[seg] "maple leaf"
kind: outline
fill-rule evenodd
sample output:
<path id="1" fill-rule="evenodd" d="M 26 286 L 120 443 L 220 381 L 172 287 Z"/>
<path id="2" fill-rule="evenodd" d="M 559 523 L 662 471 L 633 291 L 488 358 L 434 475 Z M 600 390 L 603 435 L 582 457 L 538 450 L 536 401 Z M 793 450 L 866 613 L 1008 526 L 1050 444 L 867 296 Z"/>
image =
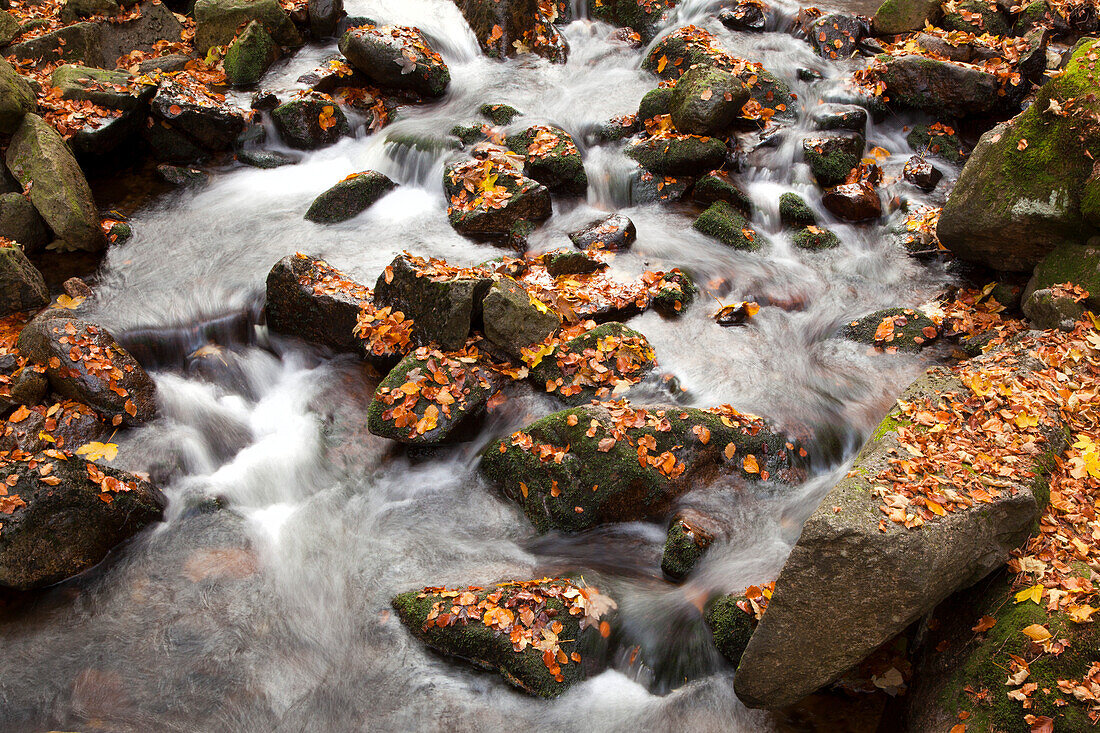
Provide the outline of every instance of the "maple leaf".
<path id="1" fill-rule="evenodd" d="M 117 455 L 119 445 L 112 443 L 93 442 L 85 443 L 76 452 L 77 455 L 85 456 L 90 460 L 95 461 L 101 459 L 108 461 L 113 460 Z"/>

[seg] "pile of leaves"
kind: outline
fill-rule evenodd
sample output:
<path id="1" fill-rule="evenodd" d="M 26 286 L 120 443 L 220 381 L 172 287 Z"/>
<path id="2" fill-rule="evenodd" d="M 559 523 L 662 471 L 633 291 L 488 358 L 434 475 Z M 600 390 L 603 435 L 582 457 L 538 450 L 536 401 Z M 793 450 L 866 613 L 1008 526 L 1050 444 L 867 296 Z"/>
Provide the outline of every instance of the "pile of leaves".
<path id="1" fill-rule="evenodd" d="M 576 155 L 580 153 L 569 137 L 562 137 L 557 131 L 547 126 L 539 125 L 530 128 L 535 133 L 525 152 L 528 158 L 540 159 L 552 156 L 557 157 Z"/>
<path id="2" fill-rule="evenodd" d="M 603 618 L 608 612 L 617 608 L 617 604 L 594 587 L 559 578 L 544 578 L 537 580 L 498 583 L 492 590 L 477 586 L 470 586 L 464 589 L 448 589 L 440 587 L 426 587 L 417 596 L 421 599 L 438 599 L 432 605 L 423 629 L 444 628 L 458 624 L 479 623 L 508 638 L 515 653 L 523 652 L 530 647 L 542 653 L 543 663 L 557 682 L 563 682 L 561 666 L 582 661 L 577 651 L 567 654 L 561 647 L 562 643 L 573 640 L 559 638 L 565 626 L 556 617 L 558 612 L 547 605 L 553 600 L 564 606 L 568 614 L 578 620 L 581 629 L 596 627 L 604 637 L 610 636 L 610 625 Z"/>
<path id="3" fill-rule="evenodd" d="M 587 389 L 594 389 L 597 400 L 619 395 L 642 380 L 655 362 L 654 351 L 643 335 L 634 332 L 618 334 L 610 333 L 590 344 L 580 337 L 598 327 L 594 321 L 588 320 L 566 328 L 550 337 L 536 349 L 523 349 L 523 361 L 530 369 L 537 367 L 546 355 L 552 354 L 558 376 L 547 380 L 544 386 L 547 392 L 557 392 L 564 397 L 574 396 Z"/>
<path id="4" fill-rule="evenodd" d="M 538 185 L 522 175 L 523 158 L 502 148 L 490 148 L 485 158 L 468 161 L 457 166 L 450 171 L 450 183 L 459 188 L 450 197 L 447 214 L 464 213 L 503 208 L 515 193 L 525 191 Z"/>

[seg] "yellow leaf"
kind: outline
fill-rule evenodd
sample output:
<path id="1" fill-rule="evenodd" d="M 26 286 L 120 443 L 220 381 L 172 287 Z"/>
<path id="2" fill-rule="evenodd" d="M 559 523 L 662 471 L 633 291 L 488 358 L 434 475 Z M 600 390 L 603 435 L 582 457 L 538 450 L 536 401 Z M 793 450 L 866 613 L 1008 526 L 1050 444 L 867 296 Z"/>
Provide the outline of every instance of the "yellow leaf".
<path id="1" fill-rule="evenodd" d="M 745 472 L 754 474 L 759 473 L 760 469 L 757 461 L 754 455 L 750 454 L 743 459 L 743 469 Z"/>
<path id="2" fill-rule="evenodd" d="M 1045 627 L 1039 624 L 1033 624 L 1020 630 L 1021 632 L 1036 642 L 1041 642 L 1046 640 L 1052 638 L 1051 632 Z"/>
<path id="3" fill-rule="evenodd" d="M 82 455 L 93 461 L 101 459 L 108 461 L 112 460 L 116 457 L 118 449 L 118 445 L 113 443 L 90 442 L 80 447 L 76 452 L 78 455 Z"/>
<path id="4" fill-rule="evenodd" d="M 1041 584 L 1036 584 L 1015 594 L 1015 602 L 1018 604 L 1030 600 L 1037 604 L 1041 602 L 1044 586 Z"/>
<path id="5" fill-rule="evenodd" d="M 1075 623 L 1086 623 L 1091 621 L 1092 614 L 1099 610 L 1089 605 L 1074 605 L 1066 609 L 1067 614 Z"/>
<path id="6" fill-rule="evenodd" d="M 527 498 L 529 492 L 528 488 L 524 482 L 519 482 L 519 486 L 521 493 L 524 498 Z"/>
<path id="7" fill-rule="evenodd" d="M 85 298 L 84 296 L 78 296 L 74 298 L 67 295 L 62 294 L 57 299 L 55 304 L 59 307 L 67 309 L 76 309 L 80 304 L 84 302 Z"/>

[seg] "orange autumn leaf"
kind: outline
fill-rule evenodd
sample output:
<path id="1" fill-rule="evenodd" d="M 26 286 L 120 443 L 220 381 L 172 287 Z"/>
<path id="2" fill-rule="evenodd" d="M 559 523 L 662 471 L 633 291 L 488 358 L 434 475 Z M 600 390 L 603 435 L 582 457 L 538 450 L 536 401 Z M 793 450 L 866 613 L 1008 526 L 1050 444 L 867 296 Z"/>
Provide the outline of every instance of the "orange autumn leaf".
<path id="1" fill-rule="evenodd" d="M 994 627 L 997 622 L 995 618 L 987 615 L 981 617 L 976 625 L 971 630 L 978 633 L 983 633 Z"/>
<path id="2" fill-rule="evenodd" d="M 754 455 L 750 454 L 743 459 L 742 466 L 743 470 L 747 473 L 755 474 L 760 472 L 760 467 Z"/>

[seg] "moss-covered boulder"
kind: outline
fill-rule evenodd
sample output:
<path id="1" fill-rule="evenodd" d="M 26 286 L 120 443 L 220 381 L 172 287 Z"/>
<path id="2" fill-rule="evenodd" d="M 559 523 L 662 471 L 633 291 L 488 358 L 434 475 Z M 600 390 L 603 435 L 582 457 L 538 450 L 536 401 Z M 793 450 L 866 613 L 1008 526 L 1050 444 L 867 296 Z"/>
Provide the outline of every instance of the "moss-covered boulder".
<path id="1" fill-rule="evenodd" d="M 245 28 L 230 44 L 223 59 L 223 66 L 228 82 L 235 86 L 249 86 L 257 83 L 278 55 L 278 49 L 270 35 L 259 21 L 253 20 Z"/>
<path id="2" fill-rule="evenodd" d="M 285 143 L 292 148 L 304 150 L 313 150 L 334 144 L 342 137 L 351 134 L 350 126 L 344 113 L 332 98 L 327 95 L 314 92 L 276 107 L 271 114 L 276 128 Z"/>
<path id="3" fill-rule="evenodd" d="M 58 238 L 64 249 L 97 252 L 105 247 L 106 241 L 100 226 L 98 211 L 89 186 L 79 165 L 62 137 L 41 118 L 33 114 L 27 114 L 13 136 L 6 152 L 5 161 L 9 170 L 26 190 L 29 199 Z"/>
<path id="4" fill-rule="evenodd" d="M 667 530 L 661 565 L 662 571 L 673 580 L 681 580 L 690 574 L 696 565 L 719 535 L 720 529 L 710 517 L 694 511 L 682 511 L 675 515 Z"/>
<path id="5" fill-rule="evenodd" d="M 597 590 L 568 580 L 543 578 L 539 580 L 503 582 L 489 588 L 474 586 L 452 589 L 434 587 L 400 594 L 391 601 L 402 622 L 414 636 L 439 652 L 466 660 L 481 668 L 498 672 L 511 684 L 531 694 L 545 698 L 555 697 L 602 668 L 610 626 L 605 619 L 617 605 Z"/>
<path id="6" fill-rule="evenodd" d="M 749 100 L 749 91 L 737 75 L 725 70 L 701 67 L 697 67 L 687 71 L 678 81 L 670 100 L 670 114 L 672 122 L 676 129 L 685 133 L 704 136 L 720 136 L 727 133 L 732 124 L 741 114 L 741 108 Z"/>
<path id="7" fill-rule="evenodd" d="M 508 138 L 507 142 L 510 149 L 524 157 L 523 175 L 546 186 L 551 192 L 575 196 L 584 195 L 588 186 L 588 180 L 580 153 L 571 136 L 561 128 L 545 125 L 536 125 Z"/>
<path id="8" fill-rule="evenodd" d="M 939 124 L 933 126 L 925 125 L 915 125 L 906 138 L 908 144 L 914 151 L 940 157 L 944 160 L 957 165 L 963 165 L 966 157 L 965 150 L 959 138 L 952 128 Z"/>
<path id="9" fill-rule="evenodd" d="M 587 0 L 588 15 L 592 18 L 614 25 L 633 29 L 642 35 L 643 40 L 648 41 L 652 39 L 665 12 L 679 4 L 679 0 Z"/>
<path id="10" fill-rule="evenodd" d="M 666 87 L 657 87 L 644 95 L 640 101 L 637 116 L 639 120 L 643 121 L 671 113 L 671 104 L 674 88 Z"/>
<path id="11" fill-rule="evenodd" d="M 653 173 L 664 175 L 695 175 L 720 167 L 726 156 L 726 145 L 721 139 L 678 134 L 671 137 L 649 137 L 635 142 L 626 148 L 625 154 Z"/>
<path id="12" fill-rule="evenodd" d="M 1006 36 L 1010 34 L 1010 27 L 1007 19 L 998 6 L 989 4 L 980 0 L 964 0 L 953 4 L 950 9 L 945 9 L 940 27 L 945 29 L 978 35 L 987 34 L 998 36 Z"/>
<path id="13" fill-rule="evenodd" d="M 20 192 L 0 193 L 0 237 L 16 242 L 28 252 L 37 252 L 47 245 L 53 238 L 48 226 L 28 198 Z"/>
<path id="14" fill-rule="evenodd" d="M 729 71 L 737 70 L 738 60 L 723 49 L 714 36 L 707 31 L 694 25 L 689 25 L 677 29 L 666 35 L 656 42 L 642 63 L 642 68 L 666 80 L 678 78 L 694 66 L 723 69 Z"/>
<path id="15" fill-rule="evenodd" d="M 1049 485 L 1049 471 L 1066 444 L 1059 414 L 1036 410 L 1039 453 L 1022 454 L 1007 476 L 998 474 L 995 486 L 954 483 L 974 474 L 964 471 L 948 480 L 945 465 L 930 469 L 946 472 L 931 495 L 879 478 L 890 474 L 900 458 L 914 460 L 909 448 L 936 426 L 919 412 L 970 399 L 975 395 L 959 376 L 943 368 L 933 368 L 911 385 L 861 449 L 850 472 L 833 487 L 803 526 L 800 537 L 780 573 L 767 608 L 740 661 L 734 685 L 738 697 L 752 707 L 781 708 L 835 680 L 957 590 L 968 587 L 995 570 L 1030 533 Z M 966 369 L 1007 368 L 1006 354 L 1000 353 L 969 362 Z M 822 608 L 830 609 L 829 633 L 822 633 Z M 951 426 L 938 426 L 942 440 L 952 441 Z M 1025 347 L 1011 359 L 1026 357 Z M 936 450 L 937 457 L 950 447 Z"/>
<path id="16" fill-rule="evenodd" d="M 431 269 L 431 263 L 402 254 L 395 258 L 379 277 L 374 290 L 374 302 L 379 307 L 389 307 L 413 320 L 415 339 L 424 344 L 434 343 L 449 351 L 461 349 L 465 343 L 474 322 L 482 317 L 481 304 L 491 284 L 491 280 L 476 272 L 459 275 L 437 276 Z"/>
<path id="17" fill-rule="evenodd" d="M 1079 287 L 1088 292 L 1088 296 L 1079 301 L 1082 307 L 1100 314 L 1100 242 L 1094 240 L 1086 245 L 1066 244 L 1050 252 L 1036 267 L 1021 297 L 1025 304 L 1037 290 L 1050 288 L 1056 285 L 1070 283 Z"/>
<path id="18" fill-rule="evenodd" d="M 20 459 L 8 455 L 0 464 L 0 477 L 7 489 L 0 505 L 4 508 L 3 530 L 0 534 L 0 588 L 24 591 L 51 585 L 84 571 L 99 563 L 115 547 L 148 525 L 161 519 L 166 499 L 153 485 L 125 472 L 91 463 L 75 456 L 63 460 L 37 453 Z"/>
<path id="19" fill-rule="evenodd" d="M 376 435 L 412 445 L 436 445 L 464 437 L 462 430 L 482 415 L 489 399 L 504 384 L 504 377 L 486 364 L 481 364 L 459 352 L 447 353 L 422 346 L 405 356 L 388 374 L 378 387 L 368 410 L 367 430 Z"/>
<path id="20" fill-rule="evenodd" d="M 361 340 L 354 333 L 361 309 L 370 299 L 370 290 L 322 260 L 298 252 L 283 258 L 269 272 L 266 283 L 267 300 L 265 309 L 268 328 L 274 332 L 291 336 L 341 352 L 361 354 L 363 348 Z"/>
<path id="21" fill-rule="evenodd" d="M 693 201 L 704 206 L 708 206 L 718 201 L 723 201 L 731 205 L 747 217 L 751 216 L 754 210 L 752 199 L 747 195 L 728 172 L 721 170 L 714 170 L 698 179 L 692 189 L 691 197 Z"/>
<path id="22" fill-rule="evenodd" d="M 784 227 L 792 229 L 799 229 L 815 225 L 818 221 L 817 216 L 801 196 L 792 192 L 786 192 L 780 196 L 779 205 L 779 212 L 780 220 Z"/>
<path id="23" fill-rule="evenodd" d="M 675 317 L 681 314 L 686 306 L 691 304 L 698 294 L 698 289 L 690 275 L 675 268 L 662 277 L 662 284 L 653 298 L 652 307 L 665 317 Z"/>
<path id="24" fill-rule="evenodd" d="M 933 342 L 939 335 L 938 329 L 932 320 L 919 311 L 906 308 L 892 308 L 874 312 L 847 324 L 842 331 L 845 337 L 856 342 L 884 348 L 895 348 L 902 351 L 918 351 Z"/>
<path id="25" fill-rule="evenodd" d="M 847 179 L 851 170 L 860 164 L 865 146 L 865 140 L 862 134 L 849 131 L 812 136 L 803 139 L 802 144 L 803 158 L 809 166 L 818 184 L 825 188 L 839 185 Z"/>
<path id="26" fill-rule="evenodd" d="M 836 233 L 830 230 L 811 225 L 805 227 L 793 234 L 791 241 L 794 246 L 805 250 L 818 251 L 835 248 L 840 245 L 840 238 Z"/>
<path id="27" fill-rule="evenodd" d="M 918 55 L 884 57 L 885 69 L 881 76 L 891 103 L 899 106 L 913 108 L 933 114 L 957 118 L 984 116 L 1011 110 L 1023 92 L 1023 85 L 1015 85 L 977 67 Z"/>
<path id="28" fill-rule="evenodd" d="M 560 6 L 554 2 L 546 3 L 535 0 L 454 0 L 473 32 L 484 54 L 492 58 L 511 57 L 521 53 L 532 53 L 556 63 L 564 63 L 568 55 L 568 43 L 554 24 L 559 16 Z"/>
<path id="29" fill-rule="evenodd" d="M 527 227 L 548 218 L 552 212 L 552 203 L 549 188 L 523 175 L 513 161 L 501 158 L 488 158 L 450 163 L 444 170 L 444 189 L 449 199 L 448 215 L 451 224 L 459 233 L 476 238 L 499 239 L 511 239 L 518 229 L 522 239 Z"/>
<path id="30" fill-rule="evenodd" d="M 483 330 L 486 338 L 490 343 L 516 359 L 521 359 L 524 350 L 541 343 L 561 327 L 561 317 L 510 277 L 504 277 L 492 284 L 482 301 Z"/>
<path id="31" fill-rule="evenodd" d="M 509 498 L 517 502 L 538 530 L 580 531 L 601 523 L 641 520 L 662 514 L 679 494 L 721 469 L 747 479 L 787 476 L 792 460 L 784 438 L 760 418 L 723 410 L 703 410 L 673 406 L 637 408 L 621 403 L 595 403 L 554 413 L 490 445 L 484 451 L 479 469 Z"/>
<path id="32" fill-rule="evenodd" d="M 397 184 L 383 174 L 369 170 L 351 174 L 318 196 L 313 202 L 305 215 L 305 219 L 319 223 L 333 223 L 347 220 L 359 214 L 395 188 Z"/>
<path id="33" fill-rule="evenodd" d="M 693 224 L 693 228 L 728 245 L 737 249 L 753 251 L 759 249 L 761 245 L 757 239 L 757 235 L 745 217 L 734 207 L 724 201 L 716 201 L 699 216 Z"/>
<path id="34" fill-rule="evenodd" d="M 0 318 L 15 312 L 41 308 L 49 303 L 49 294 L 41 274 L 27 258 L 19 247 L 0 245 Z"/>
<path id="35" fill-rule="evenodd" d="M 923 29 L 927 23 L 936 24 L 942 15 L 941 1 L 937 0 L 886 0 L 878 8 L 872 19 L 872 28 L 878 36 L 891 36 Z"/>
<path id="36" fill-rule="evenodd" d="M 193 12 L 195 23 L 195 49 L 204 55 L 211 47 L 227 45 L 232 42 L 240 26 L 257 20 L 277 44 L 288 47 L 299 46 L 302 40 L 291 18 L 276 0 L 196 0 Z"/>
<path id="37" fill-rule="evenodd" d="M 517 117 L 523 115 L 520 111 L 509 105 L 505 104 L 490 104 L 486 103 L 479 106 L 479 113 L 495 125 L 499 126 L 508 125 Z"/>
<path id="38" fill-rule="evenodd" d="M 410 90 L 429 97 L 441 97 L 450 83 L 450 72 L 442 57 L 431 47 L 418 29 L 404 26 L 378 26 L 368 25 L 349 29 L 339 43 L 339 48 L 351 65 L 379 85 Z"/>
<path id="39" fill-rule="evenodd" d="M 656 365 L 655 353 L 644 335 L 618 322 L 609 322 L 598 326 L 579 335 L 559 343 L 534 366 L 530 370 L 530 380 L 539 387 L 559 396 L 569 404 L 587 403 L 593 399 L 605 400 L 618 397 L 644 378 Z"/>
<path id="40" fill-rule="evenodd" d="M 556 250 L 540 256 L 539 260 L 545 267 L 548 274 L 555 278 L 578 274 L 590 274 L 607 268 L 607 263 L 586 252 L 573 250 Z"/>
<path id="41" fill-rule="evenodd" d="M 569 234 L 570 239 L 575 247 L 584 250 L 591 249 L 613 251 L 622 251 L 630 249 L 637 238 L 637 229 L 631 220 L 624 215 L 615 213 L 594 222 L 580 230 Z"/>
<path id="42" fill-rule="evenodd" d="M 811 121 L 815 129 L 820 131 L 847 130 L 860 133 L 864 132 L 869 114 L 866 109 L 858 105 L 829 103 L 816 106 L 811 113 Z"/>
<path id="43" fill-rule="evenodd" d="M 995 127 L 982 136 L 963 169 L 941 213 L 937 233 L 942 244 L 963 260 L 978 262 L 998 270 L 1027 271 L 1034 267 L 1046 254 L 1064 242 L 1083 243 L 1100 230 L 1083 215 L 1082 204 L 1086 183 L 1093 173 L 1093 158 L 1100 156 L 1100 133 L 1080 115 L 1100 113 L 1100 98 L 1091 67 L 1100 42 L 1091 40 L 1080 43 L 1063 75 L 1042 85 L 1033 104 L 1011 121 Z M 1067 115 L 1063 109 L 1073 103 L 1080 111 Z"/>
<path id="44" fill-rule="evenodd" d="M 96 69 L 72 64 L 65 64 L 54 70 L 51 75 L 51 84 L 61 90 L 61 97 L 66 100 L 89 101 L 98 106 L 116 110 L 130 111 L 144 106 L 157 90 L 153 84 L 137 83 L 132 75 L 125 71 Z"/>
<path id="45" fill-rule="evenodd" d="M 0 11 L 0 45 L 5 46 L 9 45 L 21 32 L 21 27 L 19 21 L 10 13 L 6 11 Z"/>
<path id="46" fill-rule="evenodd" d="M 0 133 L 11 134 L 15 132 L 26 114 L 35 111 L 37 103 L 33 92 L 27 80 L 15 71 L 14 67 L 6 60 L 0 58 Z"/>
<path id="47" fill-rule="evenodd" d="M 747 598 L 743 595 L 732 595 L 719 596 L 705 607 L 704 618 L 711 632 L 716 648 L 735 668 L 739 663 L 751 636 L 757 625 L 757 621 Z"/>

